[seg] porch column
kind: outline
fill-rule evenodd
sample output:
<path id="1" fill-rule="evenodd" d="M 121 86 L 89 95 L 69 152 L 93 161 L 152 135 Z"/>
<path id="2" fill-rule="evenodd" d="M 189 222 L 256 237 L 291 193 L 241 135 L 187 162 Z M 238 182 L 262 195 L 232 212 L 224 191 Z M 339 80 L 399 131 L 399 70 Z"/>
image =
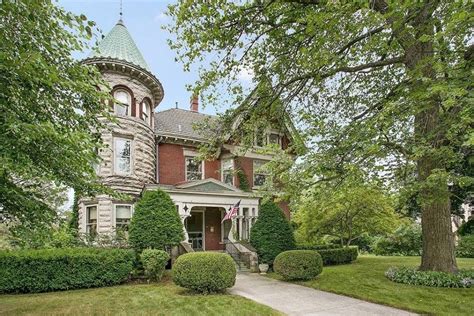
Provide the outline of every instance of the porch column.
<path id="1" fill-rule="evenodd" d="M 238 240 L 241 240 L 243 235 L 243 230 L 242 232 L 243 226 L 242 221 L 244 220 L 243 215 L 243 207 L 240 207 L 239 209 L 239 213 L 237 217 L 238 218 L 239 232 L 238 236 Z"/>

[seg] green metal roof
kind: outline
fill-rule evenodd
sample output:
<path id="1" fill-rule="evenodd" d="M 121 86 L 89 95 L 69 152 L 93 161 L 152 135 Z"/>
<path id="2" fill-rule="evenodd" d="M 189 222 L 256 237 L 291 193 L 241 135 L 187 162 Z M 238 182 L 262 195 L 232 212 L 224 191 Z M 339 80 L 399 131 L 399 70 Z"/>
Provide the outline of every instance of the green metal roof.
<path id="1" fill-rule="evenodd" d="M 147 70 L 150 70 L 146 62 L 127 29 L 121 19 L 117 23 L 98 45 L 98 50 L 93 50 L 88 58 L 93 58 L 104 57 L 127 61 L 135 65 L 143 68 Z"/>

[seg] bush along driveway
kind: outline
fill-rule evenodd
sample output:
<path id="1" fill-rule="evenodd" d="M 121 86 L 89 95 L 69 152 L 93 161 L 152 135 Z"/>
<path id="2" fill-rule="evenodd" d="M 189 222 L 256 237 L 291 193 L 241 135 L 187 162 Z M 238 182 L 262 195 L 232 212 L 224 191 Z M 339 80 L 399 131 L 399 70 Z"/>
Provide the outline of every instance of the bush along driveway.
<path id="1" fill-rule="evenodd" d="M 276 280 L 255 274 L 245 273 L 239 273 L 237 277 L 236 285 L 230 289 L 230 293 L 242 296 L 273 308 L 288 315 L 410 315 L 410 313 L 405 311 L 352 298 L 313 289 L 299 285 Z"/>

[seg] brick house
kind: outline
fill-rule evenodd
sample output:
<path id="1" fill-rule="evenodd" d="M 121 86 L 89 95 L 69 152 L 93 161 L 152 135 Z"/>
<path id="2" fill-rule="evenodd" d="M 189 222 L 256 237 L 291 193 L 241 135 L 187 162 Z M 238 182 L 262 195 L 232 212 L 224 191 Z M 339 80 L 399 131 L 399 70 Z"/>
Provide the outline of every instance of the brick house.
<path id="1" fill-rule="evenodd" d="M 161 189 L 169 193 L 184 224 L 186 239 L 195 250 L 222 250 L 225 238 L 234 241 L 248 239 L 251 227 L 258 216 L 260 199 L 256 193 L 265 180 L 266 175 L 260 168 L 271 156 L 259 154 L 254 150 L 247 150 L 244 154 L 230 140 L 221 148 L 219 158 L 213 161 L 199 161 L 195 158 L 198 154 L 197 147 L 207 139 L 192 128 L 194 124 L 213 117 L 199 112 L 199 101 L 197 97 L 191 98 L 189 110 L 175 109 L 156 111 L 163 98 L 164 92 L 162 85 L 150 70 L 121 19 L 99 44 L 98 50 L 94 51 L 83 62 L 97 67 L 111 87 L 111 93 L 120 103 L 110 105 L 117 119 L 115 123 L 107 121 L 107 128 L 102 133 L 102 138 L 107 147 L 100 152 L 102 161 L 97 171 L 103 182 L 119 192 L 130 195 L 136 201 L 144 190 Z M 133 214 L 133 201 L 124 202 L 104 195 L 79 200 L 79 225 L 81 233 L 111 233 L 117 228 L 126 228 Z M 292 138 L 288 130 L 267 130 L 260 139 L 287 148 Z M 231 222 L 226 220 L 222 225 L 221 220 L 228 208 L 241 200 L 238 216 Z M 239 179 L 246 178 L 251 190 L 242 191 Z M 281 204 L 288 218 L 290 212 L 285 202 Z M 242 173 L 238 178 L 237 169 Z"/>

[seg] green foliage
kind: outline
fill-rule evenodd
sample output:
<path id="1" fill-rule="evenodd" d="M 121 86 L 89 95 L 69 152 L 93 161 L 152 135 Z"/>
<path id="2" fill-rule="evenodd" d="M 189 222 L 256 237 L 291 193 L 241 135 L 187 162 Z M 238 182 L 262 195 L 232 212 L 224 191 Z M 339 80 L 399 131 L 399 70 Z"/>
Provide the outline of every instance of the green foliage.
<path id="1" fill-rule="evenodd" d="M 19 251 L 0 251 L 0 293 L 20 293 L 41 292 L 106 286 L 120 283 L 125 281 L 132 270 L 135 256 L 133 251 L 116 249 L 72 248 L 64 249 L 23 250 Z"/>
<path id="2" fill-rule="evenodd" d="M 459 228 L 457 232 L 460 236 L 473 235 L 474 235 L 474 218 L 471 218 L 466 222 L 462 224 Z"/>
<path id="3" fill-rule="evenodd" d="M 375 243 L 373 251 L 376 255 L 388 255 L 395 256 L 393 255 L 408 256 L 416 256 L 421 255 L 422 249 L 422 235 L 421 228 L 419 224 L 411 224 L 407 225 L 403 224 L 394 233 L 389 235 L 386 237 L 382 237 L 377 241 Z"/>
<path id="4" fill-rule="evenodd" d="M 129 244 L 139 253 L 147 248 L 166 250 L 173 246 L 177 245 L 184 239 L 183 226 L 175 205 L 168 194 L 160 189 L 153 191 L 148 191 L 144 192 L 142 198 L 136 203 L 133 217 L 132 217 L 129 229 Z"/>
<path id="5" fill-rule="evenodd" d="M 242 169 L 239 168 L 236 173 L 239 181 L 239 189 L 240 189 L 245 192 L 250 192 L 251 190 L 248 180 L 245 174 Z"/>
<path id="6" fill-rule="evenodd" d="M 252 227 L 250 235 L 250 243 L 257 251 L 260 263 L 265 263 L 272 264 L 276 256 L 281 252 L 294 249 L 295 243 L 292 228 L 282 211 L 274 202 L 269 201 L 261 205 L 256 223 Z"/>
<path id="7" fill-rule="evenodd" d="M 347 179 L 336 188 L 326 187 L 312 190 L 305 195 L 301 203 L 295 219 L 299 224 L 299 228 L 308 239 L 327 235 L 336 237 L 340 240 L 340 244 L 350 245 L 355 240 L 366 234 L 383 234 L 394 231 L 399 221 L 398 217 L 395 213 L 391 203 L 391 199 L 374 184 L 364 184 L 362 179 L 358 177 L 353 179 Z"/>
<path id="8" fill-rule="evenodd" d="M 173 280 L 179 286 L 203 293 L 211 293 L 221 291 L 234 285 L 236 277 L 236 270 L 234 261 L 229 255 L 221 253 L 203 252 L 196 252 L 182 255 L 178 257 L 172 268 Z"/>
<path id="9" fill-rule="evenodd" d="M 84 15 L 77 16 L 48 1 L 21 1 L 2 1 L 0 8 L 0 97 L 0 146 L 2 153 L 0 160 L 0 216 L 5 220 L 16 222 L 32 222 L 49 223 L 56 216 L 55 201 L 63 195 L 64 187 L 72 187 L 88 195 L 112 192 L 100 183 L 92 165 L 100 160 L 96 150 L 103 146 L 98 131 L 103 126 L 99 117 L 109 117 L 109 108 L 106 101 L 110 99 L 109 90 L 96 68 L 76 62 L 72 56 L 74 51 L 83 51 L 87 49 L 93 32 L 94 22 L 88 21 Z M 102 92 L 96 87 L 104 87 Z"/>
<path id="10" fill-rule="evenodd" d="M 404 267 L 399 268 L 391 267 L 386 271 L 385 276 L 389 279 L 395 282 L 413 285 L 419 285 L 433 287 L 467 288 L 471 287 L 474 283 L 474 270 L 461 270 L 455 274 L 435 271 L 421 271 L 416 269 Z"/>
<path id="11" fill-rule="evenodd" d="M 310 250 L 291 250 L 280 253 L 275 259 L 273 268 L 275 272 L 282 276 L 286 280 L 309 280 L 314 278 L 322 272 L 323 266 L 323 262 L 321 256 L 318 252 Z"/>
<path id="12" fill-rule="evenodd" d="M 321 255 L 323 262 L 323 266 L 332 265 L 345 264 L 350 263 L 356 260 L 358 256 L 358 248 L 354 246 L 344 247 L 335 249 L 331 249 L 317 250 L 317 252 Z"/>
<path id="13" fill-rule="evenodd" d="M 461 237 L 458 243 L 456 250 L 456 254 L 458 257 L 465 258 L 474 258 L 474 234 L 470 234 L 472 235 L 466 235 Z"/>
<path id="14" fill-rule="evenodd" d="M 297 249 L 302 250 L 314 250 L 318 251 L 319 250 L 334 249 L 341 248 L 341 246 L 340 245 L 332 244 L 326 244 L 320 245 L 308 243 L 298 243 L 296 246 Z"/>
<path id="15" fill-rule="evenodd" d="M 397 191 L 409 184 L 419 195 L 417 200 L 422 210 L 435 215 L 421 219 L 429 223 L 423 227 L 437 227 L 437 231 L 424 231 L 424 250 L 422 264 L 429 269 L 442 266 L 445 271 L 455 271 L 454 247 L 447 237 L 451 232 L 449 200 L 456 193 L 448 189 L 448 182 L 464 188 L 473 183 L 473 176 L 462 167 L 474 144 L 474 104 L 472 94 L 474 47 L 468 39 L 472 38 L 472 4 L 468 1 L 370 1 L 259 1 L 225 2 L 214 0 L 197 3 L 191 0 L 185 0 L 169 6 L 169 14 L 173 20 L 167 28 L 175 37 L 168 45 L 177 52 L 177 60 L 183 63 L 185 70 L 198 65 L 201 74 L 194 87 L 211 104 L 221 103 L 220 93 L 233 96 L 228 105 L 237 105 L 220 118 L 220 127 L 209 141 L 224 136 L 234 139 L 243 131 L 249 135 L 239 138 L 251 145 L 255 129 L 288 117 L 298 122 L 310 151 L 294 166 L 283 163 L 281 169 L 272 167 L 271 181 L 276 192 L 283 190 L 295 197 L 320 186 L 338 188 L 342 180 L 363 169 L 366 179 L 381 178 L 379 185 Z M 239 78 L 242 71 L 248 71 L 253 77 L 249 87 L 244 88 Z M 306 208 L 319 207 L 315 198 Z M 241 118 L 239 129 L 235 128 L 235 117 Z M 440 250 L 445 256 L 435 256 Z"/>
<path id="16" fill-rule="evenodd" d="M 74 192 L 74 197 L 73 202 L 71 215 L 69 221 L 69 227 L 72 229 L 77 231 L 79 228 L 79 206 L 78 202 L 79 200 L 79 196 L 78 192 Z"/>
<path id="17" fill-rule="evenodd" d="M 142 263 L 145 273 L 151 280 L 157 281 L 161 280 L 164 271 L 167 263 L 170 258 L 167 252 L 162 250 L 150 249 L 146 249 L 141 252 L 140 259 Z"/>

